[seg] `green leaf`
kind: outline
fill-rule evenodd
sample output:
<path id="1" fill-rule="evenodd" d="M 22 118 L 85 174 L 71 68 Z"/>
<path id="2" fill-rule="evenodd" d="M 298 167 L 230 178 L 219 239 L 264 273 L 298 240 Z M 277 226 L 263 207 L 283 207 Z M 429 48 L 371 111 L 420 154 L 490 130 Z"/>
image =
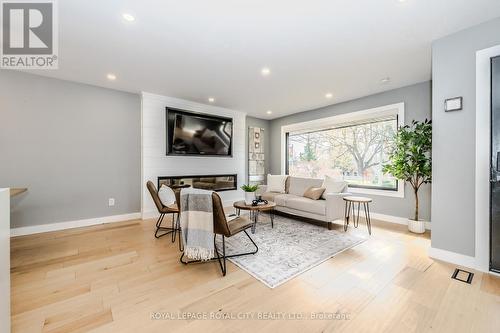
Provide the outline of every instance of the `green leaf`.
<path id="1" fill-rule="evenodd" d="M 241 186 L 241 189 L 246 192 L 256 192 L 258 190 L 259 186 L 260 185 L 246 185 L 246 184 Z"/>

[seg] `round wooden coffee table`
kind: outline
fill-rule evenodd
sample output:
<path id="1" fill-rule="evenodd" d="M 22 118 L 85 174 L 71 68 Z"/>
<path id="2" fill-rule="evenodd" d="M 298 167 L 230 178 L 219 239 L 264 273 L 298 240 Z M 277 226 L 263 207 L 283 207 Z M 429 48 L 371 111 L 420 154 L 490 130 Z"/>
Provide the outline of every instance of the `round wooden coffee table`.
<path id="1" fill-rule="evenodd" d="M 266 204 L 256 205 L 248 205 L 243 201 L 238 201 L 233 204 L 233 206 L 237 211 L 237 215 L 239 216 L 241 210 L 248 210 L 250 214 L 250 219 L 253 220 L 252 233 L 256 233 L 255 232 L 256 225 L 258 221 L 258 217 L 259 213 L 264 211 L 268 211 L 270 215 L 272 229 L 274 226 L 274 216 L 273 211 L 276 206 L 275 202 L 270 201 Z"/>
<path id="2" fill-rule="evenodd" d="M 347 196 L 342 198 L 345 202 L 345 208 L 344 231 L 347 231 L 348 226 L 350 218 L 351 208 L 352 206 L 352 213 L 353 225 L 356 229 L 359 224 L 360 207 L 362 203 L 364 209 L 367 226 L 369 234 L 371 235 L 371 221 L 369 209 L 369 203 L 373 201 L 371 198 L 359 196 Z M 356 203 L 358 204 L 357 211 L 357 216 L 356 214 L 355 207 Z"/>

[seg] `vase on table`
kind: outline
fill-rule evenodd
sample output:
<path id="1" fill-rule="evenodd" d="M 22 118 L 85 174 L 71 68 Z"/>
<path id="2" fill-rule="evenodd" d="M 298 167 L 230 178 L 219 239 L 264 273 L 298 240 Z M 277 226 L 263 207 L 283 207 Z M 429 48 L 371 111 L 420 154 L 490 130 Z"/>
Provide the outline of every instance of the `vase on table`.
<path id="1" fill-rule="evenodd" d="M 256 199 L 256 195 L 255 192 L 245 192 L 245 204 L 247 205 L 251 205 L 253 201 L 254 200 Z"/>

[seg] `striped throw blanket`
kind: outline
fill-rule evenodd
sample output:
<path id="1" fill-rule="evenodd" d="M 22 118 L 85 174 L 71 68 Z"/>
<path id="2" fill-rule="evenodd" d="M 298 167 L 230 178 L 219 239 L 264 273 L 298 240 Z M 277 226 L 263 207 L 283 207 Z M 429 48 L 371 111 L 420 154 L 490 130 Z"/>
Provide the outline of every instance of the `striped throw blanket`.
<path id="1" fill-rule="evenodd" d="M 181 214 L 180 221 L 184 247 L 184 253 L 189 259 L 198 260 L 208 260 L 214 258 L 214 247 L 213 214 L 212 191 L 190 188 L 181 189 Z"/>

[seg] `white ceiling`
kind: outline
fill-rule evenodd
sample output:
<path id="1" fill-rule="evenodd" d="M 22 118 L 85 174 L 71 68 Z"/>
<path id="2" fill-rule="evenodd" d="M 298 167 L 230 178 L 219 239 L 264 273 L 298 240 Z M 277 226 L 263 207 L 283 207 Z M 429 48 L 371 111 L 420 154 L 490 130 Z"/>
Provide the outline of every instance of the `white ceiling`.
<path id="1" fill-rule="evenodd" d="M 65 0 L 59 2 L 59 71 L 33 71 L 37 74 L 132 92 L 145 91 L 205 103 L 210 96 L 216 97 L 216 105 L 246 112 L 250 115 L 268 119 L 315 108 L 427 80 L 431 78 L 431 41 L 496 17 L 500 16 L 500 0 L 494 0 L 344 0 L 323 0 L 309 1 L 275 0 L 164 1 L 144 0 L 129 1 Z M 121 13 L 129 13 L 135 16 L 135 22 L 126 22 Z M 117 81 L 109 82 L 106 78 L 106 73 L 116 73 Z M 263 67 L 270 67 L 271 74 L 264 78 L 260 72 Z M 379 81 L 387 76 L 392 79 L 384 85 Z M 327 92 L 334 94 L 331 99 L 324 98 Z M 273 111 L 271 116 L 266 114 L 267 109 Z"/>

